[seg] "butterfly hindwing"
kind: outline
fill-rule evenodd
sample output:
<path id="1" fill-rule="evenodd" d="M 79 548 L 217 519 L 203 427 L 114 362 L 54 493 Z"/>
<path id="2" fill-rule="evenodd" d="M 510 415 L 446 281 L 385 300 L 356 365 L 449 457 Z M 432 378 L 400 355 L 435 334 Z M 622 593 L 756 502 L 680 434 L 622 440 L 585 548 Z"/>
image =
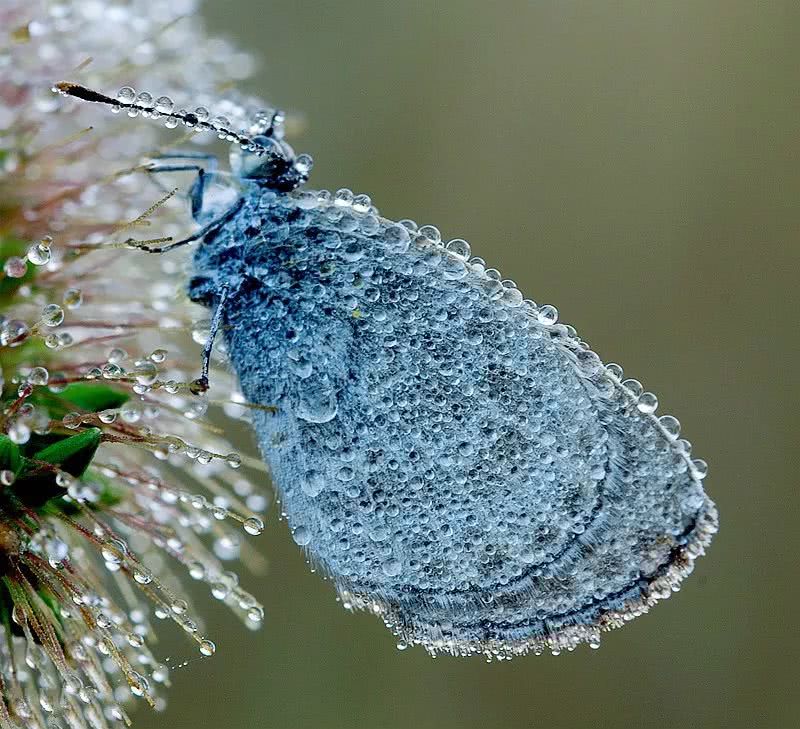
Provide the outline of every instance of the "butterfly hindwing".
<path id="1" fill-rule="evenodd" d="M 248 196 L 238 218 L 196 252 L 196 274 L 236 283 L 226 314 L 229 353 L 247 399 L 278 408 L 274 414 L 256 410 L 254 424 L 296 541 L 331 578 L 347 604 L 379 613 L 404 641 L 456 653 L 510 654 L 598 641 L 599 632 L 641 612 L 679 582 L 716 528 L 716 511 L 703 492 L 698 471 L 670 421 L 660 422 L 638 403 L 636 386 L 622 385 L 619 368 L 606 368 L 571 332 L 468 254 L 460 242 L 445 249 L 435 235 L 378 218 L 374 209 L 355 210 L 308 191 L 288 195 L 268 191 Z"/>

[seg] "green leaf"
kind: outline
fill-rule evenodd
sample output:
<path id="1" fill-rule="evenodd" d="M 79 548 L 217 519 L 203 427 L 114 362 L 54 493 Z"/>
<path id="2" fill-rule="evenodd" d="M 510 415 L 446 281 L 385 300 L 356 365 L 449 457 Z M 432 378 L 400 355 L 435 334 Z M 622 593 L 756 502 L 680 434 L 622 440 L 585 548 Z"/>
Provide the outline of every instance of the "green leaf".
<path id="1" fill-rule="evenodd" d="M 54 618 L 58 621 L 60 627 L 62 623 L 61 609 L 57 598 L 49 592 L 40 588 L 37 592 L 42 600 L 49 608 L 53 614 Z"/>
<path id="2" fill-rule="evenodd" d="M 0 470 L 7 470 L 12 471 L 15 475 L 19 473 L 22 468 L 23 462 L 22 455 L 17 445 L 5 435 L 0 435 Z"/>
<path id="3" fill-rule="evenodd" d="M 60 469 L 76 477 L 82 476 L 92 460 L 101 440 L 102 432 L 99 428 L 90 428 L 80 433 L 63 439 L 48 446 L 34 455 L 33 459 L 57 465 Z"/>
<path id="4" fill-rule="evenodd" d="M 21 627 L 14 622 L 11 618 L 14 605 L 13 599 L 7 584 L 8 578 L 4 575 L 0 580 L 0 622 L 6 628 L 7 644 L 12 648 L 12 643 L 11 639 L 13 635 L 24 635 Z"/>
<path id="5" fill-rule="evenodd" d="M 44 503 L 36 504 L 39 513 L 45 516 L 54 516 L 63 515 L 75 516 L 80 513 L 80 507 L 73 501 L 63 499 L 61 494 L 55 494 L 59 498 L 52 497 Z"/>
<path id="6" fill-rule="evenodd" d="M 97 428 L 92 428 L 72 436 L 64 438 L 43 448 L 29 458 L 25 458 L 22 473 L 16 480 L 13 486 L 13 493 L 16 499 L 29 507 L 38 508 L 42 507 L 49 501 L 64 494 L 67 490 L 57 483 L 55 474 L 38 466 L 37 461 L 51 464 L 75 477 L 82 476 L 91 462 L 101 441 L 102 431 Z"/>
<path id="7" fill-rule="evenodd" d="M 110 479 L 98 473 L 92 472 L 91 477 L 93 483 L 97 483 L 101 486 L 98 500 L 95 505 L 99 508 L 111 508 L 118 505 L 124 498 L 124 490 L 121 486 Z"/>
<path id="8" fill-rule="evenodd" d="M 89 412 L 98 412 L 103 410 L 119 408 L 130 399 L 130 394 L 99 383 L 74 383 L 67 386 L 63 391 L 59 393 L 59 397 L 73 404 L 78 409 Z"/>

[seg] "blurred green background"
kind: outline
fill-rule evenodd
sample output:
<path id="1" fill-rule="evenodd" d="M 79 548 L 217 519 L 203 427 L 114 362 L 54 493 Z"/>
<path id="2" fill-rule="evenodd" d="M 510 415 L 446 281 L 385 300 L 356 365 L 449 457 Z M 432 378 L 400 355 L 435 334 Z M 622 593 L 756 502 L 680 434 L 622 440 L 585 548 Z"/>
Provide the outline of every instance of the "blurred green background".
<path id="1" fill-rule="evenodd" d="M 175 671 L 166 715 L 138 710 L 137 727 L 307 729 L 746 727 L 789 729 L 800 723 L 798 597 L 798 278 L 800 231 L 800 3 L 733 0 L 674 0 L 668 3 L 570 0 L 392 2 L 385 0 L 320 2 L 229 0 L 205 5 L 209 27 L 263 57 L 262 71 L 245 88 L 306 116 L 308 128 L 294 146 L 316 157 L 313 185 L 367 191 L 386 216 L 437 224 L 448 237 L 462 236 L 536 301 L 553 303 L 606 360 L 618 361 L 660 396 L 662 412 L 676 413 L 697 453 L 711 464 L 707 487 L 720 508 L 722 531 L 681 592 L 626 628 L 607 635 L 600 649 L 498 663 L 429 657 L 420 648 L 403 652 L 374 617 L 343 612 L 330 585 L 311 573 L 274 511 L 258 544 L 271 562 L 267 577 L 245 579 L 267 608 L 266 626 L 251 634 L 210 606 L 209 630 L 219 645 L 216 657 Z"/>

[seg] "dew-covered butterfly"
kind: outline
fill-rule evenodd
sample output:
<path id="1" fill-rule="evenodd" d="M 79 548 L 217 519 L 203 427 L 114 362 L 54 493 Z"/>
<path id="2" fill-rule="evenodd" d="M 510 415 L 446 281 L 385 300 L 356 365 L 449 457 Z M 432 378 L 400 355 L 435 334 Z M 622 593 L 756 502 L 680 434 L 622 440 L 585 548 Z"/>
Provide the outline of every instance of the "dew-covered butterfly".
<path id="1" fill-rule="evenodd" d="M 55 88 L 67 95 L 215 132 L 233 142 L 232 175 L 225 177 L 194 164 L 161 166 L 155 170 L 198 169 L 191 202 L 199 232 L 160 251 L 198 240 L 188 294 L 214 311 L 212 335 L 220 324 L 244 394 L 252 403 L 275 406 L 274 412 L 255 410 L 252 421 L 296 542 L 331 579 L 345 605 L 379 614 L 404 645 L 421 644 L 433 653 L 483 654 L 490 658 L 599 644 L 600 634 L 635 617 L 677 589 L 717 530 L 717 509 L 701 488 L 707 464 L 694 458 L 674 416 L 656 417 L 657 399 L 615 364 L 604 365 L 571 328 L 558 322 L 555 308 L 525 300 L 515 285 L 472 255 L 465 240 L 442 241 L 437 228 L 383 219 L 367 196 L 305 189 L 311 158 L 294 154 L 282 138 L 279 114 L 266 115 L 253 129 L 239 132 L 202 110 L 173 112 L 171 102 L 123 89 L 116 99 L 64 82 Z M 209 343 L 197 390 L 207 388 Z"/>

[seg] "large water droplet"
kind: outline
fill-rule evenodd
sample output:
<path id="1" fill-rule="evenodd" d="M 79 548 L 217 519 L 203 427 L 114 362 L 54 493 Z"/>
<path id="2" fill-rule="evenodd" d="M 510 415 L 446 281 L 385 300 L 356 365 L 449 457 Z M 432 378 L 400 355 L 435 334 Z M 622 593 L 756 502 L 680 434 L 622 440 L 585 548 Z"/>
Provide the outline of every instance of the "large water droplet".
<path id="1" fill-rule="evenodd" d="M 243 527 L 246 532 L 254 536 L 260 535 L 264 529 L 264 524 L 262 520 L 257 517 L 250 517 L 243 522 Z"/>
<path id="2" fill-rule="evenodd" d="M 324 477 L 318 471 L 311 470 L 306 473 L 301 485 L 301 490 L 307 495 L 311 497 L 315 497 L 324 490 L 325 482 Z"/>
<path id="3" fill-rule="evenodd" d="M 391 558 L 382 563 L 382 569 L 385 574 L 390 577 L 399 575 L 402 569 L 402 564 L 397 558 Z"/>
<path id="4" fill-rule="evenodd" d="M 296 543 L 300 546 L 304 546 L 309 544 L 311 540 L 311 534 L 309 530 L 304 526 L 298 526 L 293 533 L 293 538 Z"/>
<path id="5" fill-rule="evenodd" d="M 297 417 L 310 423 L 325 423 L 330 421 L 336 416 L 338 409 L 338 404 L 335 392 L 331 388 L 307 386 L 299 395 L 296 410 Z"/>

